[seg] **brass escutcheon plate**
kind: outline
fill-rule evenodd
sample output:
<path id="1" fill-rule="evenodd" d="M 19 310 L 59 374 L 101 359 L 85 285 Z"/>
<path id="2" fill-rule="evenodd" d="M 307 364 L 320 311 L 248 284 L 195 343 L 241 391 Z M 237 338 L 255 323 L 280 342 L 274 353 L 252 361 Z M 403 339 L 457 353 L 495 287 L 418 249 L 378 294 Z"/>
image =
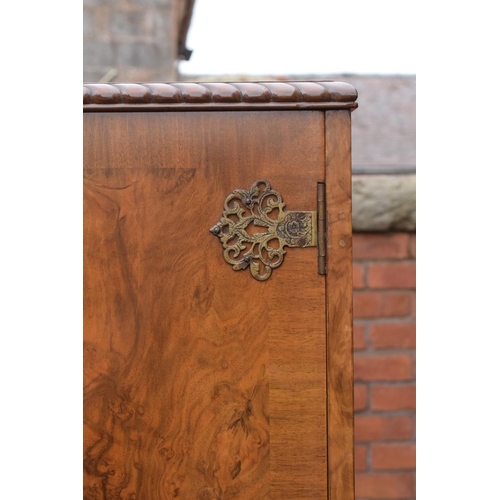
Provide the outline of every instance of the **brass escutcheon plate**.
<path id="1" fill-rule="evenodd" d="M 218 223 L 210 229 L 211 233 L 219 238 L 223 248 L 223 255 L 226 262 L 232 265 L 233 270 L 237 271 L 249 268 L 251 274 L 256 280 L 265 281 L 271 276 L 273 270 L 282 264 L 286 252 L 285 247 L 312 247 L 317 246 L 317 211 L 284 211 L 285 205 L 280 194 L 271 188 L 270 182 L 261 179 L 253 183 L 249 190 L 236 189 L 225 199 L 223 214 Z"/>

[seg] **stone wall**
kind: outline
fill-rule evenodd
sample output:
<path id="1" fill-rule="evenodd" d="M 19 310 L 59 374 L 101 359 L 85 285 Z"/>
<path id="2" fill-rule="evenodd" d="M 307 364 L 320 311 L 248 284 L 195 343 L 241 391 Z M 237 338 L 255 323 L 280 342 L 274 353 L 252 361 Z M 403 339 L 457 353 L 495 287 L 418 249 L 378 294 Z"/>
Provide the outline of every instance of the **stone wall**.
<path id="1" fill-rule="evenodd" d="M 89 83 L 104 81 L 139 82 L 172 81 L 178 79 L 177 66 L 180 46 L 185 39 L 185 16 L 190 17 L 191 0 L 83 0 L 83 32 L 84 36 L 83 53 L 83 81 Z"/>

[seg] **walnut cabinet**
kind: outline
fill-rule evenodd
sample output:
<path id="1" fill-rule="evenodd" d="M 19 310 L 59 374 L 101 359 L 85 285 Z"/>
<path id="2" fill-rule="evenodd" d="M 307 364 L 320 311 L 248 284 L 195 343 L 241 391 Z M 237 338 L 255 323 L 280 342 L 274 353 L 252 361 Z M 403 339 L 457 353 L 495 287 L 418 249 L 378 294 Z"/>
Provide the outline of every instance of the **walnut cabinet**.
<path id="1" fill-rule="evenodd" d="M 356 106 L 356 91 L 351 85 L 335 82 L 258 82 L 254 83 L 84 84 L 84 458 L 84 500 L 234 500 L 353 500 L 352 258 L 351 253 L 351 112 Z"/>

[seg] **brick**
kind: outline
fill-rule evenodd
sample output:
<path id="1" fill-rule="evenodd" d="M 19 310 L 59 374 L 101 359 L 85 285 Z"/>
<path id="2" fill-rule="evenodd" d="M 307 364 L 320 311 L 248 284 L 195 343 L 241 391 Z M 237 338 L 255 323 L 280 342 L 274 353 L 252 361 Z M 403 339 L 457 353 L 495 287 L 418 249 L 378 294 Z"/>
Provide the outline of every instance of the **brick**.
<path id="1" fill-rule="evenodd" d="M 355 430 L 354 434 L 356 443 L 379 441 L 406 441 L 412 438 L 413 423 L 410 416 L 397 416 L 393 417 L 365 415 L 356 415 L 354 421 Z"/>
<path id="2" fill-rule="evenodd" d="M 356 445 L 355 448 L 354 453 L 355 471 L 365 471 L 367 468 L 367 445 Z"/>
<path id="3" fill-rule="evenodd" d="M 409 233 L 353 233 L 353 259 L 368 259 L 372 260 L 379 259 L 389 259 L 393 258 L 400 259 L 408 257 L 409 237 Z"/>
<path id="4" fill-rule="evenodd" d="M 415 470 L 416 466 L 416 446 L 413 444 L 395 444 L 373 443 L 371 449 L 372 465 L 372 469 L 377 470 Z"/>
<path id="5" fill-rule="evenodd" d="M 416 318 L 416 293 L 414 292 L 411 297 L 411 314 L 413 318 Z"/>
<path id="6" fill-rule="evenodd" d="M 409 253 L 410 257 L 415 258 L 416 258 L 416 234 L 411 234 L 410 237 L 409 249 Z"/>
<path id="7" fill-rule="evenodd" d="M 358 355 L 354 355 L 354 380 L 365 381 L 398 381 L 412 380 L 413 376 L 412 371 L 412 357 L 406 354 L 390 355 Z"/>
<path id="8" fill-rule="evenodd" d="M 411 292 L 367 292 L 355 291 L 353 294 L 353 310 L 355 318 L 386 317 L 402 317 L 411 314 Z"/>
<path id="9" fill-rule="evenodd" d="M 383 323 L 371 325 L 369 329 L 369 336 L 371 345 L 377 349 L 391 349 L 395 348 L 399 349 L 406 348 L 415 348 L 416 344 L 416 326 L 414 322 L 410 323 L 404 322 L 398 322 L 396 323 Z"/>
<path id="10" fill-rule="evenodd" d="M 382 289 L 404 288 L 415 289 L 416 281 L 416 267 L 415 262 L 393 262 L 389 263 L 370 263 L 368 266 L 368 272 L 367 283 L 369 288 Z"/>
<path id="11" fill-rule="evenodd" d="M 353 327 L 353 346 L 354 350 L 362 350 L 366 348 L 365 333 L 365 325 L 361 324 L 355 324 Z"/>
<path id="12" fill-rule="evenodd" d="M 366 384 L 354 384 L 354 411 L 361 411 L 366 409 L 368 405 L 368 390 Z"/>
<path id="13" fill-rule="evenodd" d="M 371 499 L 383 499 L 387 500 L 398 499 L 407 499 L 415 497 L 415 474 L 406 472 L 404 473 L 356 473 L 355 480 L 356 498 Z"/>
<path id="14" fill-rule="evenodd" d="M 365 273 L 364 264 L 354 263 L 353 266 L 353 288 L 356 289 L 363 289 L 365 286 Z"/>
<path id="15" fill-rule="evenodd" d="M 371 387 L 371 409 L 375 411 L 413 410 L 416 408 L 416 387 L 413 385 L 404 386 L 384 385 L 375 385 Z"/>

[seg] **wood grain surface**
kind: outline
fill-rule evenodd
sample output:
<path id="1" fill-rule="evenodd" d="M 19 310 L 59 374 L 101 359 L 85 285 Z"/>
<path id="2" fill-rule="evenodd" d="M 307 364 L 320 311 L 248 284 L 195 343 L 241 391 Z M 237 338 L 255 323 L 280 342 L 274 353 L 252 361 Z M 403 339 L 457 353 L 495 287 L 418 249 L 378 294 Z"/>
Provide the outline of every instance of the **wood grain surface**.
<path id="1" fill-rule="evenodd" d="M 326 112 L 325 120 L 326 154 L 326 188 L 327 226 L 327 339 L 328 361 L 328 438 L 329 500 L 354 500 L 354 425 L 353 402 L 352 285 L 352 263 L 351 156 L 351 119 L 349 111 Z"/>
<path id="2" fill-rule="evenodd" d="M 282 195 L 288 210 L 316 210 L 316 184 L 324 179 L 324 114 L 319 111 L 240 112 L 92 113 L 84 115 L 84 494 L 85 500 L 198 500 L 327 499 L 327 431 L 325 321 L 325 277 L 317 275 L 317 248 L 288 249 L 283 265 L 265 282 L 257 282 L 246 271 L 235 272 L 223 259 L 221 243 L 208 230 L 219 220 L 225 198 L 236 188 L 248 189 L 255 180 L 265 177 Z"/>

